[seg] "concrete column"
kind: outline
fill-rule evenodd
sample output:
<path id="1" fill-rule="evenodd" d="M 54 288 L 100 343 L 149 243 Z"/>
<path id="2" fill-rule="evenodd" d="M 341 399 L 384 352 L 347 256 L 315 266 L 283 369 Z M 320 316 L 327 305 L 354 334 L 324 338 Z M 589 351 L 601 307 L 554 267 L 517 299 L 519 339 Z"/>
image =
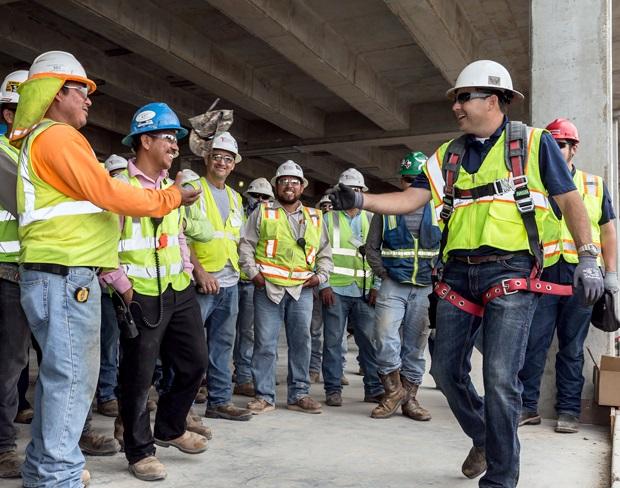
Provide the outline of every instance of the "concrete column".
<path id="1" fill-rule="evenodd" d="M 586 171 L 603 176 L 617 203 L 617 169 L 614 157 L 612 123 L 611 0 L 531 0 L 531 43 L 532 63 L 531 110 L 533 126 L 542 127 L 557 117 L 569 118 L 578 127 L 581 141 L 579 151 L 576 157 L 576 165 Z M 549 417 L 555 415 L 555 357 L 558 343 L 554 343 L 550 352 L 541 390 L 540 407 L 541 415 Z M 586 344 L 596 357 L 611 352 L 611 334 L 605 334 L 591 327 Z M 584 374 L 586 380 L 581 399 L 592 399 L 592 362 L 586 352 Z"/>

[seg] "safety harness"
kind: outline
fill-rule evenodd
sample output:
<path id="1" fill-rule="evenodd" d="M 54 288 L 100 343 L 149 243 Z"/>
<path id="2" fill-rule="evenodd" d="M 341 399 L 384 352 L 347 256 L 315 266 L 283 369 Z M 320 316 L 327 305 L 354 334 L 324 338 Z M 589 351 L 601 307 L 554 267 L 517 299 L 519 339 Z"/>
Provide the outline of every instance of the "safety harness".
<path id="1" fill-rule="evenodd" d="M 511 121 L 506 124 L 505 153 L 505 161 L 510 177 L 466 190 L 455 188 L 465 149 L 467 136 L 463 135 L 450 143 L 443 158 L 442 170 L 445 183 L 444 189 L 443 206 L 440 216 L 444 223 L 439 253 L 440 261 L 448 239 L 448 226 L 449 220 L 454 211 L 454 199 L 477 199 L 488 196 L 500 195 L 513 190 L 515 203 L 525 225 L 530 251 L 536 260 L 529 277 L 505 279 L 488 289 L 482 296 L 482 305 L 466 299 L 441 279 L 441 270 L 439 263 L 434 270 L 434 292 L 439 299 L 445 300 L 462 310 L 482 318 L 486 304 L 498 297 L 522 291 L 567 296 L 572 295 L 572 286 L 553 283 L 540 280 L 543 267 L 544 255 L 535 218 L 535 206 L 527 185 L 528 181 L 525 171 L 527 160 L 527 126 L 520 121 Z"/>

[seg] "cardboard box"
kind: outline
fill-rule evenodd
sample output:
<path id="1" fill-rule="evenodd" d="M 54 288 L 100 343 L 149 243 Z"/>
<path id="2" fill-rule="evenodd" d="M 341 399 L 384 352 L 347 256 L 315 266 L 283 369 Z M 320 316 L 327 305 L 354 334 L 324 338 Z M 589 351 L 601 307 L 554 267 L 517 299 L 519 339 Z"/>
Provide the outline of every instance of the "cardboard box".
<path id="1" fill-rule="evenodd" d="M 598 405 L 607 406 L 620 407 L 620 357 L 609 356 L 601 355 L 600 365 L 595 365 L 594 370 L 594 397 Z"/>

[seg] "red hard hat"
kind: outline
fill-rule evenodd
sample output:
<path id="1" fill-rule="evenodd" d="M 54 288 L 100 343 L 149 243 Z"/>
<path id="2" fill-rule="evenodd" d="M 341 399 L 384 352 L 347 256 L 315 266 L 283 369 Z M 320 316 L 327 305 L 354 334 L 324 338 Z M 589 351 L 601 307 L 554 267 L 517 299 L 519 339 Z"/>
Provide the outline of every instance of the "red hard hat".
<path id="1" fill-rule="evenodd" d="M 578 132 L 576 127 L 573 123 L 566 119 L 562 118 L 557 118 L 547 125 L 546 130 L 548 130 L 555 139 L 564 140 L 571 140 L 578 143 L 579 141 L 579 137 Z"/>

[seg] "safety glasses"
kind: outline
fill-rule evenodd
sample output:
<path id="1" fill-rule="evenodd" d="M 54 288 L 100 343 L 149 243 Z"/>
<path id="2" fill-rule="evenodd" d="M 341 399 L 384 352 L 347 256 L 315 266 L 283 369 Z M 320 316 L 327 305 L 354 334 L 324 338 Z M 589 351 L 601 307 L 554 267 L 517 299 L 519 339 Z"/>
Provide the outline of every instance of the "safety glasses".
<path id="1" fill-rule="evenodd" d="M 277 184 L 280 186 L 289 186 L 296 187 L 301 186 L 301 181 L 295 178 L 281 178 L 277 180 Z"/>
<path id="2" fill-rule="evenodd" d="M 268 201 L 270 200 L 270 196 L 268 195 L 257 193 L 249 193 L 250 196 L 257 200 Z"/>
<path id="3" fill-rule="evenodd" d="M 227 155 L 216 154 L 211 156 L 211 160 L 218 162 L 223 162 L 229 165 L 235 162 L 235 158 L 232 157 Z"/>
<path id="4" fill-rule="evenodd" d="M 81 95 L 84 101 L 87 97 L 88 98 L 89 93 L 88 88 L 87 86 L 80 86 L 82 85 L 77 86 L 73 85 L 64 85 L 63 88 L 77 90 Z"/>
<path id="5" fill-rule="evenodd" d="M 164 133 L 147 133 L 146 135 L 152 138 L 160 139 L 165 141 L 171 144 L 177 144 L 178 141 L 176 136 L 172 134 Z"/>

